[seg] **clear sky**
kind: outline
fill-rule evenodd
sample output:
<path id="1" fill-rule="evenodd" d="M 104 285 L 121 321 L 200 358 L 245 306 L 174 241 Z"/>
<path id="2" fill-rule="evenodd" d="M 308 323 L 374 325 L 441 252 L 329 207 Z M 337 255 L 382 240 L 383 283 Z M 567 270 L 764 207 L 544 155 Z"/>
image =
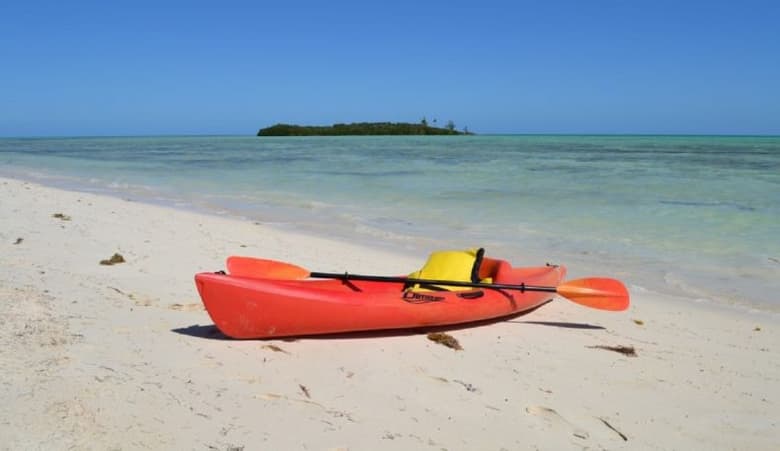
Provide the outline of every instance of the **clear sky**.
<path id="1" fill-rule="evenodd" d="M 0 4 L 0 136 L 198 134 L 254 134 L 258 129 L 279 122 L 322 125 L 340 122 L 437 120 L 442 127 L 448 120 L 478 133 L 607 133 L 780 134 L 780 1 L 607 0 L 537 1 L 448 0 L 338 1 L 164 1 L 131 0 L 71 1 L 3 0 Z"/>

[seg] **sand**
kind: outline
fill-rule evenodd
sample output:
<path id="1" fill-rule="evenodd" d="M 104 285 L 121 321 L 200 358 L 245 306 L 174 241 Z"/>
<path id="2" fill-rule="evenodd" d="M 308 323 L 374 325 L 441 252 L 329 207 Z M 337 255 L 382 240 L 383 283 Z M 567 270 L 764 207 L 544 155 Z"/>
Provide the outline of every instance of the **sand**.
<path id="1" fill-rule="evenodd" d="M 221 270 L 227 255 L 247 255 L 286 260 L 318 271 L 349 271 L 390 275 L 407 272 L 421 265 L 420 255 L 410 256 L 287 232 L 258 223 L 199 214 L 98 195 L 56 189 L 0 177 L 0 369 L 0 449 L 365 450 L 387 449 L 476 450 L 558 449 L 777 449 L 780 442 L 780 323 L 776 317 L 664 297 L 628 284 L 634 305 L 625 313 L 596 311 L 560 299 L 528 315 L 481 326 L 446 330 L 464 349 L 455 350 L 429 340 L 424 333 L 390 333 L 288 340 L 229 341 L 216 332 L 192 284 L 195 272 Z M 636 350 L 635 358 L 597 346 L 630 346 Z M 117 253 L 126 260 L 122 264 L 100 265 Z"/>

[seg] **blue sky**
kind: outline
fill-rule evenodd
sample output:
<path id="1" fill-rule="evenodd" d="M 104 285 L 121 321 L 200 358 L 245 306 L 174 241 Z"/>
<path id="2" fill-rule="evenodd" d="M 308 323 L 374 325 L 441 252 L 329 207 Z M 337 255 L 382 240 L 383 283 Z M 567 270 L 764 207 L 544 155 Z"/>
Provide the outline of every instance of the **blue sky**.
<path id="1" fill-rule="evenodd" d="M 607 133 L 780 134 L 780 1 L 597 1 L 337 1 L 108 1 L 86 2 L 4 0 L 0 8 L 0 136 L 79 135 L 253 134 L 260 128 L 279 122 L 314 124 L 361 121 L 449 121 L 478 133 Z"/>

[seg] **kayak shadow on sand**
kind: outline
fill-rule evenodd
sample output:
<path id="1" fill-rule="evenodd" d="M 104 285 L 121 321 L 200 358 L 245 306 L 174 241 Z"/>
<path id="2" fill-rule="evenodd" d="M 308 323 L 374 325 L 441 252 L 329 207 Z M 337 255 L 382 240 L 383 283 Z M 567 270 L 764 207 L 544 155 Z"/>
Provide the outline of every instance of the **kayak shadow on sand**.
<path id="1" fill-rule="evenodd" d="M 195 325 L 170 330 L 173 332 L 198 338 L 217 340 L 254 340 L 261 341 L 278 340 L 282 341 L 313 340 L 365 339 L 423 335 L 435 332 L 448 332 L 473 328 L 500 322 L 500 320 L 493 320 L 455 325 L 420 327 L 400 329 L 392 329 L 346 332 L 337 332 L 324 334 L 310 335 L 271 337 L 261 338 L 233 339 L 221 333 L 215 325 Z"/>
<path id="2" fill-rule="evenodd" d="M 507 321 L 512 323 L 529 324 L 555 327 L 573 329 L 598 330 L 606 330 L 606 327 L 583 323 L 558 322 L 550 321 Z"/>
<path id="3" fill-rule="evenodd" d="M 173 329 L 170 331 L 180 334 L 200 338 L 219 340 L 234 340 L 220 332 L 218 328 L 212 324 L 210 325 L 194 325 Z"/>
<path id="4" fill-rule="evenodd" d="M 504 322 L 518 324 L 526 324 L 547 326 L 571 329 L 600 330 L 606 330 L 602 326 L 580 323 L 541 321 L 519 321 L 518 318 L 532 312 L 542 306 L 537 306 L 536 308 L 504 317 L 460 324 L 399 329 L 362 331 L 324 334 L 320 335 L 308 335 L 281 337 L 273 337 L 253 339 L 248 339 L 261 341 L 270 340 L 293 341 L 300 339 L 310 339 L 323 340 L 395 337 L 418 335 L 436 332 L 444 332 L 462 330 Z M 218 340 L 234 340 L 220 332 L 214 324 L 209 325 L 193 325 L 172 330 L 172 332 L 199 338 Z"/>

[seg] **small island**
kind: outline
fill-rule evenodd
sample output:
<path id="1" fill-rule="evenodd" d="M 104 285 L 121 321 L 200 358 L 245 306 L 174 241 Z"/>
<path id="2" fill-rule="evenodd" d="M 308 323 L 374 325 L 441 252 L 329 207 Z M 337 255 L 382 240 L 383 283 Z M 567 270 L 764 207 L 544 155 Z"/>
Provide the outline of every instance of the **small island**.
<path id="1" fill-rule="evenodd" d="M 424 119 L 419 123 L 366 122 L 345 124 L 335 124 L 331 126 L 306 126 L 286 124 L 277 124 L 270 127 L 260 129 L 256 136 L 337 136 L 360 135 L 473 135 L 465 127 L 463 131 L 456 130 L 453 121 L 448 121 L 446 128 L 433 127 L 428 125 L 427 121 Z"/>

